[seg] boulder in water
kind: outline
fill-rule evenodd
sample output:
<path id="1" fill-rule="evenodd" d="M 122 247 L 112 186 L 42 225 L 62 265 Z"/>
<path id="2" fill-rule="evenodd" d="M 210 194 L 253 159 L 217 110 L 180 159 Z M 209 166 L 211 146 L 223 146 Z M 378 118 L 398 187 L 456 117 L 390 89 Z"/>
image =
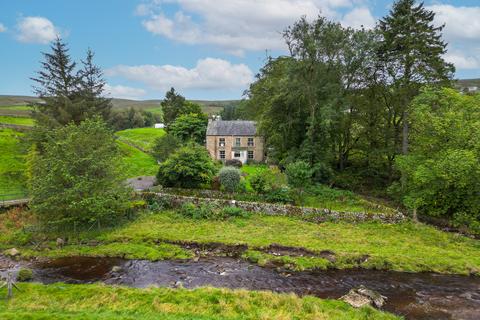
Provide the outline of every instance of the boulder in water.
<path id="1" fill-rule="evenodd" d="M 373 306 L 377 308 L 381 308 L 385 303 L 387 299 L 386 297 L 373 290 L 367 288 L 363 286 L 359 286 L 358 288 L 351 289 L 348 294 L 344 295 L 340 299 L 346 302 L 354 307 L 359 308 L 368 305 Z"/>

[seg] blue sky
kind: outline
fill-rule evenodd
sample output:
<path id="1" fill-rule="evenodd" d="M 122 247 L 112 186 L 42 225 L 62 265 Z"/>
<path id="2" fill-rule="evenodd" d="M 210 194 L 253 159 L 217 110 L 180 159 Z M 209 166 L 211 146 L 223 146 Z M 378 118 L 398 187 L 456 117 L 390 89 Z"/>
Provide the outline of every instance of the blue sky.
<path id="1" fill-rule="evenodd" d="M 320 13 L 345 25 L 356 27 L 363 26 L 372 27 L 377 19 L 387 14 L 392 1 L 388 0 L 114 0 L 42 0 L 1 0 L 0 7 L 0 94 L 32 95 L 31 78 L 38 69 L 42 51 L 48 51 L 48 44 L 58 33 L 69 43 L 73 59 L 82 59 L 87 48 L 92 48 L 96 54 L 96 62 L 104 69 L 110 96 L 139 99 L 162 98 L 169 87 L 174 86 L 189 99 L 239 99 L 264 62 L 267 54 L 276 56 L 286 52 L 279 32 L 303 15 L 312 18 Z M 480 0 L 426 0 L 424 4 L 437 13 L 437 23 L 446 23 L 445 38 L 450 44 L 446 59 L 457 65 L 457 78 L 480 78 Z"/>

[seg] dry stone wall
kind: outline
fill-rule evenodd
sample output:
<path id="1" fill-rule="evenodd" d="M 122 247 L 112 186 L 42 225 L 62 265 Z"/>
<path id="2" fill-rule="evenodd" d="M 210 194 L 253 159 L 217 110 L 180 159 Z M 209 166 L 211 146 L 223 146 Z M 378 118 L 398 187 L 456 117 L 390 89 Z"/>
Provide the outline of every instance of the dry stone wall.
<path id="1" fill-rule="evenodd" d="M 364 222 L 365 221 L 378 221 L 384 223 L 396 223 L 406 220 L 405 216 L 400 212 L 386 213 L 350 212 L 342 212 L 326 209 L 304 207 L 267 203 L 240 201 L 224 199 L 204 198 L 187 196 L 165 193 L 144 193 L 145 197 L 156 199 L 164 203 L 167 203 L 174 208 L 180 207 L 185 203 L 193 203 L 197 205 L 206 204 L 210 204 L 221 207 L 230 206 L 234 206 L 250 212 L 256 212 L 271 215 L 295 216 L 318 222 L 333 221 Z"/>

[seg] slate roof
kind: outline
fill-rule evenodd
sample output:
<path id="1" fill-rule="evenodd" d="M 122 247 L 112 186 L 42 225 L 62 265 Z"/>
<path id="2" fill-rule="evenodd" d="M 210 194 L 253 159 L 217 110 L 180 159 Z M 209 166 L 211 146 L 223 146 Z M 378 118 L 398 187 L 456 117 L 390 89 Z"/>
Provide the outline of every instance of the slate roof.
<path id="1" fill-rule="evenodd" d="M 215 120 L 208 123 L 207 131 L 206 136 L 217 136 L 256 136 L 256 121 L 247 121 L 239 120 L 231 121 L 219 120 Z"/>

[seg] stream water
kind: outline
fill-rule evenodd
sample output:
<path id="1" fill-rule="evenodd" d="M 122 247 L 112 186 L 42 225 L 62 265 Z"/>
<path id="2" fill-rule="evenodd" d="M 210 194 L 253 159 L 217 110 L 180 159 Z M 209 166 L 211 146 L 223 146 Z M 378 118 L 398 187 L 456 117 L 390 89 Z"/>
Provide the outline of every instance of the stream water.
<path id="1" fill-rule="evenodd" d="M 201 286 L 208 286 L 232 288 L 244 288 L 252 290 L 269 290 L 277 292 L 293 292 L 299 295 L 312 295 L 322 298 L 338 298 L 345 294 L 352 288 L 362 285 L 377 291 L 388 298 L 384 310 L 403 316 L 407 319 L 480 319 L 480 277 L 445 275 L 427 273 L 406 273 L 369 270 L 335 270 L 311 272 L 280 273 L 273 269 L 260 267 L 239 259 L 224 257 L 212 257 L 202 258 L 198 261 L 161 261 L 153 262 L 141 260 L 127 260 L 111 258 L 70 257 L 41 262 L 29 263 L 34 272 L 34 280 L 44 283 L 64 282 L 69 283 L 89 283 L 101 281 L 108 284 L 115 284 L 141 288 L 154 285 L 163 286 L 193 288 Z M 10 262 L 9 269 L 19 269 L 19 262 Z M 116 273 L 112 271 L 113 266 L 118 266 L 122 269 Z M 0 258 L 0 270 L 3 264 Z"/>

